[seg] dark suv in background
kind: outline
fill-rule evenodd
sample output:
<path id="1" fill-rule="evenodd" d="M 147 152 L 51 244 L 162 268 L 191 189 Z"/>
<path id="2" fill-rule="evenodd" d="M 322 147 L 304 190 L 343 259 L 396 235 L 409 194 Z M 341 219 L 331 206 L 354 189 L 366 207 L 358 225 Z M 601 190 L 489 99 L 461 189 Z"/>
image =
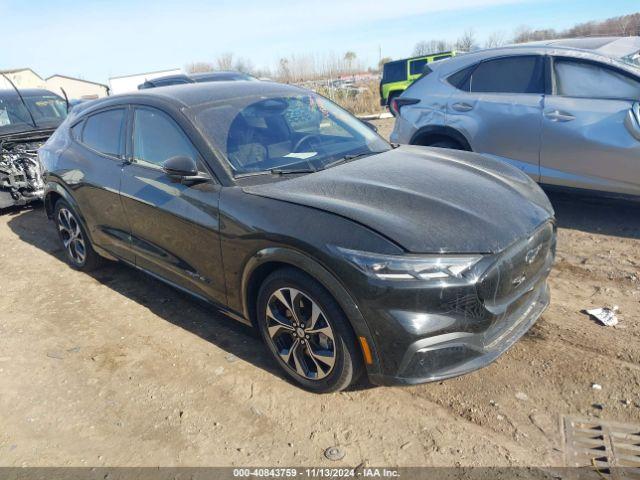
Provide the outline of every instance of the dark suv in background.
<path id="1" fill-rule="evenodd" d="M 227 81 L 257 81 L 258 79 L 248 74 L 234 71 L 218 71 L 211 72 L 188 74 L 181 74 L 165 76 L 147 80 L 137 87 L 140 90 L 164 86 L 206 82 Z"/>

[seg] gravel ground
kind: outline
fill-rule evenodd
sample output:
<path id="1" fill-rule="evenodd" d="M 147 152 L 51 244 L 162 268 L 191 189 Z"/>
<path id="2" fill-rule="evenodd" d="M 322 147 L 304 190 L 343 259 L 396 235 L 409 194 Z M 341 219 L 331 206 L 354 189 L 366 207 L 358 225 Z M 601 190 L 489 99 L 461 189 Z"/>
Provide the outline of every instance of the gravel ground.
<path id="1" fill-rule="evenodd" d="M 53 228 L 41 208 L 4 212 L 0 216 L 0 466 L 215 466 L 219 465 L 306 466 L 393 465 L 397 466 L 472 465 L 493 466 L 564 465 L 564 452 L 561 419 L 564 414 L 640 424 L 640 210 L 639 206 L 553 195 L 559 226 L 558 258 L 551 276 L 552 304 L 533 329 L 495 363 L 482 370 L 457 379 L 412 387 L 373 387 L 364 383 L 347 392 L 320 396 L 304 392 L 287 382 L 267 357 L 266 350 L 251 330 L 130 268 L 112 263 L 90 276 L 67 268 Z M 621 322 L 617 327 L 603 327 L 580 311 L 588 307 L 618 305 Z M 324 457 L 324 449 L 337 445 L 346 455 L 334 463 Z M 387 133 L 391 121 L 378 122 Z"/>

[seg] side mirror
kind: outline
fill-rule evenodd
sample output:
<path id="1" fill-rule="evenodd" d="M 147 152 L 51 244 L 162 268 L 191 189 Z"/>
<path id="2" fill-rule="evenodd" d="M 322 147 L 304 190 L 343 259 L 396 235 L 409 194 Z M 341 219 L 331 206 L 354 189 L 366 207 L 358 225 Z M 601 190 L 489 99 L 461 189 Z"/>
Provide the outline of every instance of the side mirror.
<path id="1" fill-rule="evenodd" d="M 184 156 L 177 156 L 167 159 L 162 165 L 163 169 L 166 174 L 172 177 L 177 177 L 181 178 L 188 177 L 192 177 L 198 175 L 198 172 L 196 162 L 191 158 Z"/>
<path id="2" fill-rule="evenodd" d="M 375 125 L 368 121 L 364 120 L 361 121 L 367 126 L 367 127 L 375 132 L 378 132 L 378 128 Z"/>

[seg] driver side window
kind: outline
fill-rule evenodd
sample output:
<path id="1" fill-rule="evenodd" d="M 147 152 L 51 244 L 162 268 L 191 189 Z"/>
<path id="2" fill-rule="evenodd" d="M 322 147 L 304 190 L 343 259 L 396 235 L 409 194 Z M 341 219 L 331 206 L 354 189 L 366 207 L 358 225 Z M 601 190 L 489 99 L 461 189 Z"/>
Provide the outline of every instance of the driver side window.
<path id="1" fill-rule="evenodd" d="M 174 120 L 164 113 L 154 108 L 140 107 L 134 110 L 133 133 L 133 155 L 134 161 L 151 166 L 161 167 L 167 159 L 177 156 L 184 156 L 192 159 L 199 165 L 199 170 L 204 171 L 195 148 Z"/>

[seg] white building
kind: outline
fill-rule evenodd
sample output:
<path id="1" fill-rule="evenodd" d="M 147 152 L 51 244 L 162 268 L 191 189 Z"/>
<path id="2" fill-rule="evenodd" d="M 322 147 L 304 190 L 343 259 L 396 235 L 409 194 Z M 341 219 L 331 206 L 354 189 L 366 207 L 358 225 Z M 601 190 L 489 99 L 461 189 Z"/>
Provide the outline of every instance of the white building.
<path id="1" fill-rule="evenodd" d="M 136 74 L 113 77 L 109 78 L 109 85 L 112 94 L 117 94 L 135 91 L 137 91 L 139 85 L 144 83 L 147 80 L 149 80 L 170 75 L 174 75 L 183 73 L 180 68 Z"/>
<path id="2" fill-rule="evenodd" d="M 42 89 L 46 88 L 46 81 L 42 78 L 30 68 L 16 68 L 18 69 L 0 70 L 0 89 L 13 89 L 11 83 L 6 80 L 5 75 L 13 82 L 18 89 L 42 88 Z"/>
<path id="3" fill-rule="evenodd" d="M 109 88 L 107 85 L 68 76 L 57 74 L 46 78 L 46 88 L 55 93 L 64 96 L 62 88 L 70 100 L 75 99 L 92 99 L 101 98 L 107 96 L 109 92 Z"/>

